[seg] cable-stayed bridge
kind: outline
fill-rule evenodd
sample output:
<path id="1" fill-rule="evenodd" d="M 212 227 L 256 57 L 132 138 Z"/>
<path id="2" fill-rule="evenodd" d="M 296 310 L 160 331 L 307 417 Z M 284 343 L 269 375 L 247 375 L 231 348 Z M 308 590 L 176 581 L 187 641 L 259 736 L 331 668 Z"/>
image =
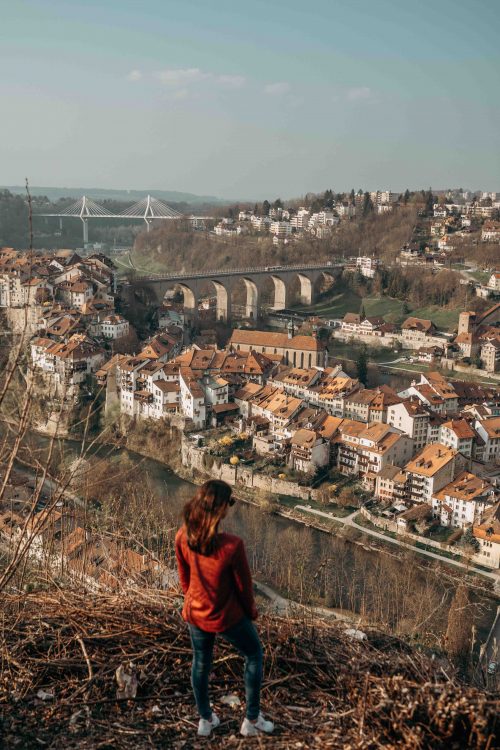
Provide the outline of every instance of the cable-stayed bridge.
<path id="1" fill-rule="evenodd" d="M 139 219 L 145 221 L 148 232 L 153 220 L 169 220 L 182 218 L 185 216 L 162 201 L 150 195 L 135 203 L 120 213 L 113 213 L 84 195 L 69 206 L 57 213 L 37 214 L 46 217 L 58 217 L 62 223 L 63 218 L 75 217 L 81 219 L 83 226 L 83 239 L 84 243 L 88 242 L 88 221 L 92 219 Z M 213 217 L 196 217 L 192 216 L 184 218 L 211 218 Z"/>

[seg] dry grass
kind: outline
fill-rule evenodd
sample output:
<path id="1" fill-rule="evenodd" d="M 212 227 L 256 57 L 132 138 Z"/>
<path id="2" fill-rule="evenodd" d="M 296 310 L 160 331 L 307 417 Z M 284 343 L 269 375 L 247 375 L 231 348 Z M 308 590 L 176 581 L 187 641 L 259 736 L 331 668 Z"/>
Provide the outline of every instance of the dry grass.
<path id="1" fill-rule="evenodd" d="M 7 595 L 2 601 L 0 695 L 4 748 L 64 748 L 68 750 L 98 748 L 197 748 L 208 743 L 196 740 L 196 718 L 189 684 L 190 648 L 186 630 L 179 613 L 180 603 L 174 594 L 141 589 L 114 596 L 80 594 L 66 591 L 25 596 Z M 411 750 L 433 748 L 489 748 L 498 747 L 498 701 L 447 676 L 442 666 L 395 639 L 370 630 L 366 642 L 350 640 L 340 625 L 300 620 L 286 620 L 264 616 L 258 624 L 265 647 L 264 711 L 278 723 L 274 736 L 251 741 L 253 746 L 275 748 L 394 748 Z M 242 709 L 233 710 L 219 701 L 226 693 L 237 693 L 243 700 L 240 657 L 222 643 L 217 648 L 212 683 L 214 703 L 223 723 L 210 743 L 212 747 L 243 747 L 238 731 Z M 116 700 L 115 669 L 131 661 L 137 667 L 138 691 L 135 700 Z M 40 688 L 54 695 L 46 701 L 36 697 Z"/>

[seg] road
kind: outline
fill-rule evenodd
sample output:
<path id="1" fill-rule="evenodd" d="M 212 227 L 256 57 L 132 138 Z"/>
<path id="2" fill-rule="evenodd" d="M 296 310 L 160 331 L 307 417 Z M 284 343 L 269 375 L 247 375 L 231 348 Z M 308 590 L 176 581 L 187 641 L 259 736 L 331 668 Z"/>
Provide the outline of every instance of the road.
<path id="1" fill-rule="evenodd" d="M 419 554 L 453 566 L 485 577 L 493 581 L 496 587 L 500 586 L 500 578 L 499 574 L 493 571 L 486 571 L 476 567 L 451 559 L 430 551 L 424 550 L 402 541 L 356 523 L 353 518 L 360 512 L 357 510 L 345 517 L 339 517 L 327 512 L 314 509 L 304 505 L 296 505 L 295 509 L 319 516 L 343 525 L 357 529 L 367 535 Z"/>
<path id="2" fill-rule="evenodd" d="M 255 588 L 268 599 L 272 604 L 272 610 L 277 614 L 281 616 L 285 616 L 289 614 L 296 614 L 298 609 L 315 613 L 322 617 L 345 621 L 350 623 L 360 621 L 360 616 L 350 616 L 335 609 L 316 606 L 302 605 L 295 601 L 283 597 L 270 586 L 259 581 L 255 580 Z"/>

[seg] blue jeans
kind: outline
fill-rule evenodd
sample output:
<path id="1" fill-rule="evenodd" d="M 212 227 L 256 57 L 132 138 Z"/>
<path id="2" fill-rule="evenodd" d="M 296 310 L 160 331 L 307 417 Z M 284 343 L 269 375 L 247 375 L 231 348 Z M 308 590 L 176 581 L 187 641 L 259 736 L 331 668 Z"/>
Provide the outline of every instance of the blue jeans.
<path id="1" fill-rule="evenodd" d="M 260 711 L 260 693 L 263 669 L 263 654 L 260 640 L 253 622 L 245 616 L 237 624 L 219 634 L 236 648 L 245 658 L 244 680 L 246 699 L 246 717 L 252 721 L 257 719 Z M 201 717 L 210 720 L 212 713 L 210 705 L 208 685 L 212 662 L 213 650 L 216 634 L 204 631 L 193 625 L 189 624 L 193 655 L 191 682 L 198 711 Z"/>

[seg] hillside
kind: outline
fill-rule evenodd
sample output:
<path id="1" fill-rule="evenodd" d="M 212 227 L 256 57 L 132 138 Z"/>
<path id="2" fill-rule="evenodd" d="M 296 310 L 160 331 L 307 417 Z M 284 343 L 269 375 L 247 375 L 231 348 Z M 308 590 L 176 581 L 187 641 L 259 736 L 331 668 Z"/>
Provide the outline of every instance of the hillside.
<path id="1" fill-rule="evenodd" d="M 96 201 L 111 200 L 122 201 L 130 203 L 140 200 L 145 197 L 148 193 L 164 201 L 185 202 L 194 204 L 209 203 L 227 203 L 228 201 L 212 196 L 204 196 L 191 193 L 172 190 L 135 189 L 131 190 L 119 189 L 107 189 L 92 187 L 44 187 L 30 186 L 30 191 L 33 196 L 45 196 L 52 201 L 69 198 L 76 199 L 83 195 L 91 196 Z M 20 194 L 24 196 L 26 190 L 25 186 L 2 186 L 0 190 L 8 190 L 13 194 Z"/>
<path id="2" fill-rule="evenodd" d="M 3 597 L 2 662 L 0 669 L 0 713 L 5 748 L 64 748 L 68 750 L 102 748 L 194 748 L 207 746 L 196 738 L 196 718 L 189 684 L 190 646 L 179 612 L 180 601 L 172 594 L 142 589 L 114 596 L 76 594 L 69 591 Z M 259 625 L 265 647 L 265 678 L 262 709 L 278 724 L 274 736 L 257 741 L 260 748 L 394 748 L 401 749 L 454 748 L 492 748 L 498 746 L 498 703 L 489 695 L 463 685 L 453 677 L 449 665 L 420 654 L 395 638 L 368 629 L 366 641 L 355 640 L 346 633 L 344 625 L 262 616 Z M 222 722 L 210 747 L 242 747 L 238 731 L 242 707 L 232 708 L 223 701 L 228 692 L 242 698 L 241 664 L 236 654 L 221 644 L 216 653 L 212 682 L 214 703 Z M 139 684 L 135 700 L 116 700 L 115 669 L 132 660 Z"/>
<path id="3" fill-rule="evenodd" d="M 200 232 L 193 232 L 175 222 L 162 224 L 148 233 L 143 231 L 136 237 L 132 260 L 138 270 L 151 272 L 204 270 L 230 266 L 290 264 L 312 259 L 319 261 L 336 256 L 347 256 L 365 254 L 392 259 L 406 241 L 410 241 L 415 219 L 414 211 L 401 209 L 393 214 L 375 215 L 362 219 L 344 223 L 328 240 L 317 240 L 306 234 L 286 245 L 274 246 L 270 234 L 243 234 L 236 238 L 217 237 Z"/>

